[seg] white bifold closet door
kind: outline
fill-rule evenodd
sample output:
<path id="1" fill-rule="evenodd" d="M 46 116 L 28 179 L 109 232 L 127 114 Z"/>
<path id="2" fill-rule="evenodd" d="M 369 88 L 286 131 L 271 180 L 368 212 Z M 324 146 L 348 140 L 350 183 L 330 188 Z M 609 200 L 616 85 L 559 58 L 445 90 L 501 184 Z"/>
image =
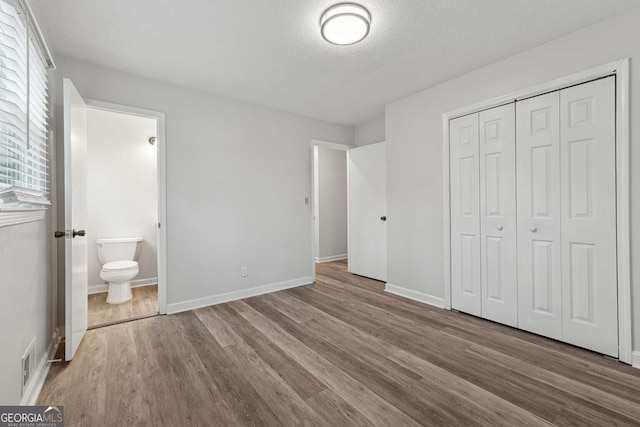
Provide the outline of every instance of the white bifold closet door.
<path id="1" fill-rule="evenodd" d="M 482 315 L 480 230 L 479 173 L 479 119 L 478 114 L 467 115 L 450 121 L 450 198 L 451 220 L 451 286 L 452 308 L 477 316 Z"/>
<path id="2" fill-rule="evenodd" d="M 562 288 L 563 341 L 593 350 L 618 358 L 618 328 L 616 234 L 615 117 L 615 77 L 609 77 L 560 91 L 561 135 L 561 160 Z"/>
<path id="3" fill-rule="evenodd" d="M 555 339 L 562 340 L 562 288 L 560 171 L 560 134 L 559 91 L 521 101 L 516 104 L 517 128 L 517 194 L 518 224 L 517 242 L 518 246 L 518 306 L 519 328 Z"/>
<path id="4" fill-rule="evenodd" d="M 520 328 L 616 357 L 618 352 L 616 245 L 615 128 L 615 79 L 610 77 L 526 100 L 517 104 L 518 289 L 519 296 L 518 315 Z"/>
<path id="5" fill-rule="evenodd" d="M 460 311 L 517 327 L 516 210 L 515 155 L 515 104 L 509 104 L 455 119 L 450 122 L 451 227 L 452 281 L 452 307 Z"/>
<path id="6" fill-rule="evenodd" d="M 480 207 L 482 317 L 494 321 L 516 327 L 518 323 L 518 316 L 516 234 L 516 220 L 515 121 L 515 103 L 479 112 Z"/>

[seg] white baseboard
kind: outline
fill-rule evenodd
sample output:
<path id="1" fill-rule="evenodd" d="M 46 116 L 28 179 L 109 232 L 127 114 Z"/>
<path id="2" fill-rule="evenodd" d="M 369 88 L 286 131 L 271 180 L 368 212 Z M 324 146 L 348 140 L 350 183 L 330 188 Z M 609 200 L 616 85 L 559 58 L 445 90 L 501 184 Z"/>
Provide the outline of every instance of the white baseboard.
<path id="1" fill-rule="evenodd" d="M 46 361 L 53 359 L 57 350 L 60 340 L 56 329 L 53 335 L 50 342 L 47 347 L 47 350 L 38 363 L 35 370 L 33 379 L 31 381 L 28 385 L 22 397 L 20 404 L 22 406 L 31 406 L 35 405 L 48 374 L 51 365 Z"/>
<path id="2" fill-rule="evenodd" d="M 315 260 L 316 263 L 324 263 L 348 259 L 348 254 L 340 254 L 342 255 L 338 255 L 326 257 L 316 257 Z"/>
<path id="3" fill-rule="evenodd" d="M 385 291 L 390 293 L 410 299 L 440 308 L 444 308 L 444 299 L 427 294 L 412 290 L 404 288 L 387 283 L 385 286 Z"/>
<path id="4" fill-rule="evenodd" d="M 633 351 L 632 354 L 632 366 L 635 368 L 640 369 L 640 351 Z"/>
<path id="5" fill-rule="evenodd" d="M 313 283 L 313 277 L 304 277 L 302 278 L 260 286 L 242 290 L 235 291 L 176 303 L 167 304 L 167 314 L 172 314 L 209 306 L 223 303 L 247 298 L 259 295 L 278 291 L 300 286 L 311 284 Z"/>
<path id="6" fill-rule="evenodd" d="M 158 278 L 149 278 L 147 279 L 139 279 L 131 281 L 131 287 L 138 287 L 145 286 L 158 283 Z M 88 294 L 93 294 L 107 292 L 108 290 L 108 285 L 103 283 L 101 284 L 93 285 L 88 287 Z"/>

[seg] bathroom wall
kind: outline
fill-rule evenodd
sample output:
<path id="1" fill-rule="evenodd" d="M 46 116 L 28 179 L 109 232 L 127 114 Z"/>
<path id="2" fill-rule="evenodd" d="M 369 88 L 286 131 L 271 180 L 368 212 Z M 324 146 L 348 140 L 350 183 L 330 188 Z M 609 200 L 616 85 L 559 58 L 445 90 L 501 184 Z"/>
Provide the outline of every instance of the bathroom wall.
<path id="1" fill-rule="evenodd" d="M 347 175 L 346 152 L 323 147 L 314 147 L 315 165 L 314 172 L 318 173 L 315 181 L 316 187 L 315 191 L 316 211 L 316 262 L 323 262 L 347 258 Z"/>
<path id="2" fill-rule="evenodd" d="M 89 109 L 87 117 L 88 137 L 87 141 L 88 161 L 88 227 L 87 231 L 88 245 L 88 276 L 89 292 L 104 291 L 106 287 L 99 275 L 102 265 L 98 262 L 96 239 L 107 237 L 125 237 L 142 236 L 144 240 L 139 260 L 140 273 L 134 280 L 132 284 L 156 283 L 157 274 L 156 249 L 158 200 L 157 179 L 157 148 L 148 142 L 149 137 L 156 136 L 156 120 L 148 118 L 94 109 Z"/>

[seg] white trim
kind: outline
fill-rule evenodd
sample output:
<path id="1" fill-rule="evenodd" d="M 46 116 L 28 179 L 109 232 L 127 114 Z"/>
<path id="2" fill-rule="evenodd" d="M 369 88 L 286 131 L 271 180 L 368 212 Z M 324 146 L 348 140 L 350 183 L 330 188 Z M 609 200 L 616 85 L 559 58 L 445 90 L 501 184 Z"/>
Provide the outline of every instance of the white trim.
<path id="1" fill-rule="evenodd" d="M 35 370 L 35 374 L 22 397 L 20 403 L 21 406 L 30 406 L 35 405 L 40 393 L 48 374 L 50 367 L 49 360 L 53 359 L 57 350 L 60 341 L 56 330 L 54 328 L 54 333 L 47 347 L 47 351 L 42 356 Z"/>
<path id="2" fill-rule="evenodd" d="M 342 260 L 348 259 L 348 254 L 339 254 L 341 255 L 337 255 L 325 257 L 315 257 L 315 262 L 318 263 L 324 263 Z"/>
<path id="3" fill-rule="evenodd" d="M 347 255 L 351 253 L 351 241 L 352 243 L 351 234 L 351 191 L 350 168 L 350 153 L 348 150 L 346 153 L 346 165 L 347 169 L 346 173 L 347 189 Z M 347 264 L 347 272 L 351 273 L 351 264 L 349 261 Z"/>
<path id="4" fill-rule="evenodd" d="M 618 291 L 619 353 L 619 360 L 628 363 L 632 363 L 632 353 L 633 349 L 632 336 L 631 279 L 631 268 L 630 245 L 631 234 L 630 215 L 630 151 L 630 84 L 629 59 L 624 59 L 616 69 L 616 165 L 617 235 Z"/>
<path id="5" fill-rule="evenodd" d="M 25 11 L 28 16 L 28 21 L 31 25 L 38 43 L 44 54 L 47 67 L 50 70 L 56 69 L 56 66 L 53 57 L 44 37 L 40 27 L 36 19 L 28 0 L 21 0 L 20 2 L 22 7 Z"/>
<path id="6" fill-rule="evenodd" d="M 444 308 L 445 299 L 420 292 L 397 286 L 386 282 L 385 288 L 385 292 L 386 292 L 416 301 L 440 308 Z"/>
<path id="7" fill-rule="evenodd" d="M 311 231 L 311 275 L 314 283 L 316 280 L 316 266 L 315 262 L 316 254 L 316 220 L 317 222 L 315 206 L 317 202 L 315 199 L 315 173 L 316 147 L 312 141 L 310 148 L 310 179 L 311 183 L 309 200 Z"/>
<path id="8" fill-rule="evenodd" d="M 316 238 L 315 233 L 315 206 L 316 202 L 314 192 L 315 184 L 314 147 L 318 146 L 346 152 L 347 158 L 347 168 L 348 168 L 349 158 L 349 150 L 356 147 L 351 145 L 338 143 L 315 139 L 311 139 L 310 144 L 310 168 L 311 174 L 310 178 L 311 184 L 309 193 L 310 207 L 311 239 L 311 268 L 313 283 L 316 279 L 316 263 L 315 242 Z M 350 226 L 349 207 L 349 186 L 348 169 L 347 170 L 347 229 L 349 230 Z M 347 249 L 349 252 L 349 239 L 348 237 Z"/>
<path id="9" fill-rule="evenodd" d="M 640 369 L 640 351 L 633 351 L 632 354 L 632 366 L 635 368 Z"/>
<path id="10" fill-rule="evenodd" d="M 158 234 L 157 250 L 158 280 L 158 306 L 160 314 L 167 314 L 167 292 L 168 287 L 167 278 L 167 200 L 166 191 L 167 193 L 166 175 L 166 144 L 167 146 L 165 123 L 165 113 L 117 104 L 93 100 L 89 99 L 85 99 L 86 104 L 91 108 L 107 111 L 136 115 L 144 117 L 157 119 L 157 140 L 156 145 L 158 152 L 157 160 L 158 164 L 158 219 L 160 226 Z"/>
<path id="11" fill-rule="evenodd" d="M 50 172 L 50 191 L 49 198 L 52 204 L 50 211 L 49 222 L 49 226 L 47 229 L 47 243 L 50 250 L 50 269 L 51 285 L 53 289 L 51 302 L 53 309 L 50 317 L 55 336 L 59 339 L 61 336 L 58 326 L 58 317 L 59 309 L 58 304 L 59 300 L 58 263 L 58 239 L 55 238 L 54 231 L 58 229 L 58 195 L 57 191 L 58 187 L 57 182 L 58 171 L 56 143 L 58 136 L 57 113 L 53 110 L 49 116 L 49 158 L 51 163 Z"/>
<path id="12" fill-rule="evenodd" d="M 507 104 L 540 95 L 549 92 L 560 90 L 573 85 L 579 84 L 610 75 L 618 73 L 620 68 L 630 61 L 626 58 L 576 73 L 534 86 L 467 106 L 448 112 L 443 115 L 448 118 L 447 122 L 452 119 L 484 110 Z"/>
<path id="13" fill-rule="evenodd" d="M 311 142 L 311 146 L 319 146 L 331 149 L 343 151 L 348 151 L 353 148 L 357 148 L 356 147 L 351 145 L 331 142 L 327 141 L 312 139 Z"/>
<path id="14" fill-rule="evenodd" d="M 287 281 L 264 285 L 252 288 L 225 293 L 181 302 L 168 304 L 168 314 L 173 314 L 228 302 L 247 298 L 264 294 L 283 290 L 305 285 L 312 284 L 314 281 L 312 277 L 302 277 L 304 278 L 295 279 Z"/>
<path id="15" fill-rule="evenodd" d="M 12 226 L 37 221 L 44 221 L 46 214 L 46 208 L 24 208 L 18 209 L 0 208 L 0 227 Z"/>
<path id="16" fill-rule="evenodd" d="M 451 251 L 450 194 L 450 169 L 449 124 L 450 119 L 448 114 L 443 114 L 442 120 L 443 138 L 442 142 L 443 164 L 443 229 L 444 267 L 444 302 L 443 307 L 449 310 L 452 308 L 451 297 Z"/>
<path id="17" fill-rule="evenodd" d="M 619 361 L 632 364 L 632 345 L 630 247 L 630 165 L 629 148 L 630 142 L 629 119 L 630 115 L 629 100 L 629 59 L 625 58 L 545 83 L 445 113 L 442 117 L 443 180 L 444 254 L 444 308 L 451 309 L 451 265 L 450 242 L 449 151 L 449 121 L 455 118 L 564 88 L 614 74 L 616 75 L 616 179 L 617 203 L 617 237 L 618 273 Z"/>
<path id="18" fill-rule="evenodd" d="M 131 288 L 153 285 L 157 284 L 158 278 L 149 278 L 147 279 L 140 279 L 131 281 Z M 108 292 L 108 284 L 103 283 L 101 284 L 92 285 L 88 287 L 88 295 L 94 294 Z"/>

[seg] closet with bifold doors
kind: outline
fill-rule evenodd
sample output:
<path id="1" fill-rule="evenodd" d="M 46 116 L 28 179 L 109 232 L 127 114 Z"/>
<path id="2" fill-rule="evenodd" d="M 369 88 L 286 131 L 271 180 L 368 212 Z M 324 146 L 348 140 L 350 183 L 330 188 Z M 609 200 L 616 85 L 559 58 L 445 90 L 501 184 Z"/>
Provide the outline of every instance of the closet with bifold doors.
<path id="1" fill-rule="evenodd" d="M 596 351 L 614 357 L 618 357 L 618 320 L 616 234 L 616 212 L 615 77 L 611 76 L 449 120 L 450 198 L 451 301 L 453 309 Z"/>

